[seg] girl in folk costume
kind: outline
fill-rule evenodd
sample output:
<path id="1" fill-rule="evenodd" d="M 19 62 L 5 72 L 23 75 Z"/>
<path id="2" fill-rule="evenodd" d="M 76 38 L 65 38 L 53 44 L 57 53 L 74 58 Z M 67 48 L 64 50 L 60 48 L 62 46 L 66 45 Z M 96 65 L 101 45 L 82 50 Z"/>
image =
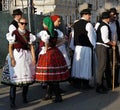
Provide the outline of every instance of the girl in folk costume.
<path id="1" fill-rule="evenodd" d="M 43 24 L 44 30 L 42 30 L 39 34 L 39 36 L 43 44 L 41 48 L 42 50 L 40 52 L 36 69 L 36 81 L 42 82 L 46 82 L 47 84 L 47 91 L 45 96 L 45 100 L 53 98 L 52 97 L 51 95 L 52 91 L 55 95 L 55 100 L 52 101 L 57 102 L 61 102 L 62 100 L 62 98 L 60 94 L 59 83 L 61 81 L 67 80 L 69 77 L 69 73 L 68 68 L 66 64 L 65 60 L 62 54 L 56 46 L 57 38 L 57 34 L 58 33 L 54 32 L 54 25 L 50 17 L 45 17 L 43 20 Z"/>
<path id="2" fill-rule="evenodd" d="M 11 107 L 15 107 L 16 88 L 16 86 L 24 87 L 23 88 L 23 92 L 22 94 L 23 98 L 23 102 L 26 103 L 27 103 L 27 98 L 28 86 L 34 82 L 35 76 L 35 59 L 34 48 L 32 44 L 32 42 L 36 40 L 36 37 L 28 31 L 26 29 L 27 22 L 26 19 L 22 18 L 21 18 L 18 23 L 18 30 L 17 28 L 14 32 L 13 30 L 12 36 L 9 32 L 7 35 L 7 39 L 9 42 L 9 53 L 8 60 L 10 76 L 11 84 L 10 91 L 10 95 Z"/>
<path id="3" fill-rule="evenodd" d="M 58 48 L 62 53 L 65 59 L 69 69 L 70 69 L 70 60 L 68 56 L 68 52 L 67 54 L 65 43 L 67 42 L 67 38 L 64 36 L 63 32 L 58 29 L 58 27 L 59 27 L 61 23 L 61 19 L 59 15 L 52 15 L 51 18 L 54 23 L 55 30 L 57 31 L 58 35 L 57 45 L 56 45 Z"/>

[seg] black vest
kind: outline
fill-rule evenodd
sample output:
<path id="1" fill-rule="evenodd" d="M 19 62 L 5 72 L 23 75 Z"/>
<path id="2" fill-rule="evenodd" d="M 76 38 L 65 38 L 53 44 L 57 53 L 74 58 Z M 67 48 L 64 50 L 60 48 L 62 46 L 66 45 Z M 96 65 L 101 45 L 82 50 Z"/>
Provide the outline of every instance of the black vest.
<path id="1" fill-rule="evenodd" d="M 89 22 L 83 19 L 80 19 L 79 21 L 74 24 L 74 44 L 75 46 L 78 45 L 82 46 L 93 47 L 93 46 L 89 40 L 89 39 L 87 35 L 88 32 L 87 32 L 85 28 L 87 23 Z"/>
<path id="2" fill-rule="evenodd" d="M 101 36 L 101 31 L 100 31 L 102 26 L 107 26 L 108 27 L 108 31 L 109 33 L 108 34 L 109 38 L 107 39 L 111 40 L 111 31 L 109 25 L 105 24 L 107 23 L 101 22 L 96 32 L 97 34 L 97 42 L 104 43 Z"/>
<path id="3" fill-rule="evenodd" d="M 18 27 L 18 22 L 14 20 L 10 23 L 13 24 L 16 28 L 17 30 Z"/>

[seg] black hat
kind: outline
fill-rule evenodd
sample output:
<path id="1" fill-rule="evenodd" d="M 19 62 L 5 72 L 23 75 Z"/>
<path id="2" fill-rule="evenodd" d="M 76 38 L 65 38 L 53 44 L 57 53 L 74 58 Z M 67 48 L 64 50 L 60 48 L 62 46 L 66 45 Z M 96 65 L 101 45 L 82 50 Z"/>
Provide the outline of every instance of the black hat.
<path id="1" fill-rule="evenodd" d="M 81 15 L 86 14 L 90 14 L 91 16 L 91 10 L 89 9 L 85 9 L 80 12 Z"/>
<path id="2" fill-rule="evenodd" d="M 110 18 L 110 14 L 108 10 L 107 12 L 103 12 L 101 16 L 102 19 Z"/>
<path id="3" fill-rule="evenodd" d="M 13 14 L 11 15 L 22 15 L 24 13 L 19 9 L 15 9 L 14 11 L 13 9 Z"/>
<path id="4" fill-rule="evenodd" d="M 117 8 L 111 8 L 110 11 L 111 14 L 113 11 L 114 14 L 118 14 L 117 10 L 115 9 Z"/>

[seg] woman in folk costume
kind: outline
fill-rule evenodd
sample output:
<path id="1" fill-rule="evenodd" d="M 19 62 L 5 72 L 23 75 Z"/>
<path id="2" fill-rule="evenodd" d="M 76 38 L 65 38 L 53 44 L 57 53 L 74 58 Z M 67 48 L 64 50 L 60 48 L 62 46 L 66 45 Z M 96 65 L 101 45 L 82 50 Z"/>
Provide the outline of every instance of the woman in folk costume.
<path id="1" fill-rule="evenodd" d="M 55 30 L 57 31 L 58 35 L 57 45 L 56 45 L 58 48 L 62 53 L 65 59 L 69 69 L 70 69 L 70 60 L 68 56 L 68 52 L 67 54 L 65 43 L 67 42 L 67 39 L 64 35 L 62 31 L 59 31 L 61 30 L 57 28 L 59 27 L 61 23 L 61 19 L 59 15 L 52 15 L 51 18 L 54 23 Z"/>
<path id="2" fill-rule="evenodd" d="M 65 43 L 67 43 L 67 39 L 64 35 L 63 33 L 59 28 L 59 27 L 61 23 L 61 17 L 58 15 L 53 15 L 49 17 L 52 19 L 52 20 L 54 24 L 54 30 L 57 31 L 58 34 L 57 43 L 56 45 L 58 48 L 62 53 L 64 57 L 67 64 L 69 71 L 71 67 L 70 63 L 70 60 L 68 56 L 68 54 L 66 50 L 66 47 Z M 60 88 L 61 93 L 62 93 L 66 92 L 64 90 Z M 70 78 L 69 77 L 69 79 L 70 79 Z M 69 80 L 68 79 L 68 81 L 69 81 Z"/>
<path id="3" fill-rule="evenodd" d="M 23 99 L 23 103 L 27 103 L 27 98 L 28 86 L 34 82 L 35 78 L 35 57 L 34 48 L 32 42 L 36 40 L 36 37 L 28 31 L 26 29 L 27 22 L 25 18 L 21 18 L 18 23 L 18 30 L 17 28 L 14 32 L 13 30 L 12 36 L 9 32 L 7 35 L 7 39 L 9 42 L 9 53 L 8 60 L 10 76 L 11 84 L 10 91 L 10 95 L 11 107 L 15 107 L 16 88 L 18 86 L 23 87 L 23 94 L 22 92 Z"/>
<path id="4" fill-rule="evenodd" d="M 83 88 L 89 88 L 89 81 L 92 77 L 92 54 L 94 47 L 95 49 L 96 39 L 96 34 L 93 27 L 91 23 L 90 24 L 91 13 L 89 9 L 85 9 L 83 10 L 82 10 L 80 14 L 81 14 L 81 19 L 74 23 L 74 42 L 75 48 L 73 60 L 72 71 L 72 77 L 78 78 L 81 79 L 82 83 L 81 83 Z"/>
<path id="5" fill-rule="evenodd" d="M 62 98 L 60 94 L 59 83 L 61 81 L 67 80 L 69 77 L 69 73 L 68 68 L 66 64 L 65 60 L 62 54 L 56 46 L 57 38 L 57 34 L 58 33 L 54 32 L 54 25 L 50 17 L 45 17 L 43 20 L 43 24 L 44 30 L 42 30 L 39 34 L 39 36 L 43 44 L 41 48 L 42 50 L 40 52 L 36 69 L 36 81 L 42 82 L 46 82 L 47 84 L 47 91 L 45 96 L 45 100 L 53 98 L 52 97 L 52 91 L 55 95 L 55 100 L 52 101 L 57 102 L 61 102 L 62 100 Z"/>

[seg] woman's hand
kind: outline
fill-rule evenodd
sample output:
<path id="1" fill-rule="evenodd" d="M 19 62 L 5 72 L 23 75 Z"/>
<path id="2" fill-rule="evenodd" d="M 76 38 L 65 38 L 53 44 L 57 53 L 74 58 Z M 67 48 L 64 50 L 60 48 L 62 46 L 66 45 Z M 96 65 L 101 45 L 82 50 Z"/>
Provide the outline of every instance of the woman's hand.
<path id="1" fill-rule="evenodd" d="M 32 59 L 32 63 L 35 67 L 36 63 L 36 60 L 34 59 Z"/>
<path id="2" fill-rule="evenodd" d="M 16 63 L 15 59 L 13 58 L 11 58 L 11 66 L 14 67 L 15 67 Z"/>

